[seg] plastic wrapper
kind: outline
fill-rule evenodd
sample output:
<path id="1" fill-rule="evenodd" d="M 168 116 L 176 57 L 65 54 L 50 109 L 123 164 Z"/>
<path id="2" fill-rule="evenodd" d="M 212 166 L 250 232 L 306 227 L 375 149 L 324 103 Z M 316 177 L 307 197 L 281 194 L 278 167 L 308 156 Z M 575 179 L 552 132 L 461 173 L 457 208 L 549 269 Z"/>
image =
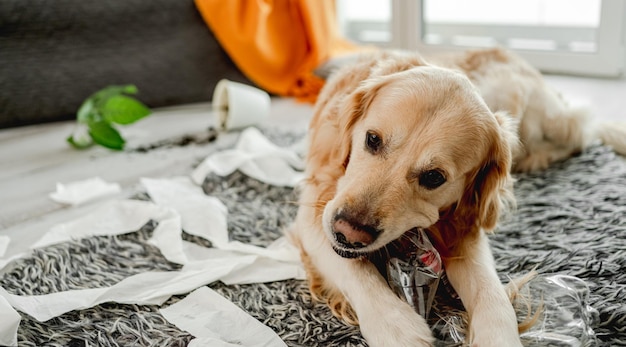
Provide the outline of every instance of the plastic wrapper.
<path id="1" fill-rule="evenodd" d="M 598 342 L 592 327 L 599 318 L 598 312 L 588 304 L 589 290 L 588 285 L 581 279 L 571 276 L 559 274 L 553 275 L 537 275 L 521 288 L 513 303 L 520 323 L 533 322 L 532 326 L 520 334 L 521 339 L 524 346 L 543 347 L 585 347 L 597 346 Z M 435 305 L 434 314 L 430 316 L 430 321 L 439 340 L 435 346 L 442 347 L 465 346 L 465 341 L 467 322 L 467 316 L 462 310 L 452 309 Z"/>
<path id="2" fill-rule="evenodd" d="M 388 246 L 388 257 L 379 268 L 396 294 L 407 302 L 419 313 L 427 319 L 437 338 L 436 346 L 441 347 L 465 346 L 466 329 L 468 319 L 461 302 L 447 280 L 440 256 L 423 230 L 415 229 L 406 234 L 399 240 Z M 589 287 L 584 281 L 576 277 L 560 274 L 536 275 L 526 282 L 521 283 L 513 302 L 520 323 L 531 326 L 519 335 L 524 346 L 543 347 L 586 347 L 597 346 L 598 342 L 592 327 L 599 318 L 598 312 L 589 305 Z"/>
<path id="3" fill-rule="evenodd" d="M 522 340 L 526 346 L 553 346 L 557 347 L 596 346 L 598 342 L 592 327 L 599 319 L 599 312 L 589 305 L 589 288 L 586 282 L 574 276 L 558 274 L 554 275 L 541 275 L 532 280 L 526 288 L 522 288 L 522 297 L 515 302 L 517 311 L 523 311 L 523 304 L 530 299 L 533 309 L 540 309 L 539 321 L 527 331 L 521 334 Z"/>
<path id="4" fill-rule="evenodd" d="M 417 229 L 406 234 L 399 242 L 391 256 L 388 260 L 386 265 L 387 279 L 390 286 L 398 296 L 406 301 L 419 313 L 426 318 L 429 315 L 433 300 L 437 291 L 443 270 L 442 261 L 438 252 L 432 245 L 424 232 Z"/>

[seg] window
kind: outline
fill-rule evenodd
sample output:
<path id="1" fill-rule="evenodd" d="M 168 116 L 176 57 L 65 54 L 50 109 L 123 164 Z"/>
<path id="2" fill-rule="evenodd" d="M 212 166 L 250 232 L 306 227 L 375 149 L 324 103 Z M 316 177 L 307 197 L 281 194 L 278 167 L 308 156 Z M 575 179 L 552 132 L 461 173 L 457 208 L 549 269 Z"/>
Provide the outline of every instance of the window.
<path id="1" fill-rule="evenodd" d="M 503 46 L 517 51 L 534 65 L 546 72 L 568 73 L 601 76 L 618 76 L 623 72 L 626 59 L 624 47 L 626 4 L 621 0 L 410 0 L 338 0 L 338 12 L 341 26 L 347 36 L 355 41 L 389 47 L 427 52 L 456 50 L 479 47 Z"/>

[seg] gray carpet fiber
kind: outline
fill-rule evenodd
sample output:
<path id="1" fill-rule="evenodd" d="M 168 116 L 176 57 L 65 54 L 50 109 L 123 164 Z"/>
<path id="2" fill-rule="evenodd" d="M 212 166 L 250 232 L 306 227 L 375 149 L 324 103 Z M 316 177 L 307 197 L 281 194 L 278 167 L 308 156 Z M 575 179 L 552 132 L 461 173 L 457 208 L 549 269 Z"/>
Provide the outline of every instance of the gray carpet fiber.
<path id="1" fill-rule="evenodd" d="M 505 220 L 492 238 L 492 246 L 502 280 L 526 273 L 536 267 L 540 273 L 558 273 L 576 276 L 587 282 L 590 288 L 589 305 L 600 312 L 592 327 L 601 346 L 626 346 L 626 161 L 619 158 L 607 147 L 594 146 L 578 156 L 554 166 L 545 172 L 529 175 L 519 175 L 516 185 L 518 210 Z M 22 295 L 43 294 L 72 289 L 101 287 L 115 284 L 125 277 L 149 270 L 174 270 L 179 267 L 165 260 L 157 249 L 146 243 L 155 225 L 149 223 L 138 231 L 120 236 L 94 237 L 36 250 L 31 256 L 17 261 L 11 269 L 0 278 L 0 284 L 9 292 Z M 23 313 L 18 338 L 20 346 L 185 346 L 192 337 L 166 321 L 159 313 L 159 307 L 107 303 L 88 309 L 70 312 L 46 322 L 39 322 Z M 326 306 L 312 302 L 304 281 L 289 280 L 275 283 L 227 286 L 219 282 L 209 285 L 214 289 L 278 333 L 288 346 L 367 346 L 357 328 L 343 324 L 333 317 Z M 259 245 L 266 245 L 281 235 L 281 229 L 290 223 L 296 212 L 296 195 L 291 189 L 275 187 L 253 180 L 237 172 L 225 178 L 208 176 L 203 187 L 206 193 L 220 198 L 229 208 L 229 227 L 231 238 Z M 206 241 L 185 234 L 185 239 L 209 246 Z M 174 296 L 163 305 L 170 305 L 185 296 Z M 274 137 L 290 143 L 294 137 Z"/>

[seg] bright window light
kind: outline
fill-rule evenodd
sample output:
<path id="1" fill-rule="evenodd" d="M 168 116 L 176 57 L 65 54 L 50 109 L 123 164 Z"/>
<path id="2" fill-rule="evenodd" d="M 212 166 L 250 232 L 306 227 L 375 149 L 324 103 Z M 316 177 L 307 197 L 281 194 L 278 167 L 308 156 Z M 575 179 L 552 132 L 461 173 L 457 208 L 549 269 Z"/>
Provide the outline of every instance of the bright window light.
<path id="1" fill-rule="evenodd" d="M 436 23 L 493 24 L 522 25 L 529 26 L 560 26 L 595 27 L 599 25 L 601 0 L 526 0 L 522 1 L 516 0 L 427 0 L 424 4 L 424 21 Z"/>
<path id="2" fill-rule="evenodd" d="M 599 76 L 617 76 L 624 71 L 626 63 L 626 1 L 622 0 L 336 0 L 340 27 L 348 38 L 360 43 L 377 45 L 384 47 L 413 50 L 424 52 L 459 50 L 471 48 L 500 46 L 515 50 L 543 71 L 560 72 Z"/>

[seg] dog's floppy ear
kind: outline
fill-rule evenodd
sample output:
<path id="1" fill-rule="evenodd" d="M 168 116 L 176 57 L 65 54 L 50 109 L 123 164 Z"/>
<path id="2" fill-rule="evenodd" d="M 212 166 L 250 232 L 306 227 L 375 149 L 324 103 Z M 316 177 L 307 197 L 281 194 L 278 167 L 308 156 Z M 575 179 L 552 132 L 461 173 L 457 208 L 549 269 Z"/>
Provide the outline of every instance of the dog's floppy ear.
<path id="1" fill-rule="evenodd" d="M 342 172 L 336 178 L 344 173 L 349 161 L 351 149 L 353 127 L 363 116 L 377 91 L 384 83 L 376 79 L 364 81 L 360 86 L 351 93 L 347 95 L 337 104 L 329 105 L 316 116 L 311 125 L 311 137 L 309 162 L 315 167 L 329 167 L 338 169 Z"/>
<path id="2" fill-rule="evenodd" d="M 510 174 L 512 162 L 512 152 L 518 145 L 518 139 L 514 129 L 514 125 L 510 123 L 510 118 L 500 113 L 495 114 L 496 121 L 487 128 L 487 137 L 490 142 L 488 152 L 481 165 L 475 172 L 470 179 L 461 202 L 456 212 L 464 214 L 461 218 L 475 226 L 486 231 L 492 231 L 496 226 L 499 217 L 505 209 L 513 207 L 515 203 L 513 192 L 513 179 Z"/>
<path id="3" fill-rule="evenodd" d="M 344 175 L 348 165 L 352 148 L 352 135 L 354 126 L 364 115 L 369 105 L 384 82 L 377 79 L 365 81 L 351 93 L 333 103 L 328 103 L 316 111 L 310 127 L 309 138 L 309 148 L 307 162 L 307 176 L 310 183 L 316 186 L 319 195 L 315 197 L 317 207 L 315 212 L 321 215 L 324 205 L 335 195 L 337 180 Z"/>
<path id="4" fill-rule="evenodd" d="M 385 83 L 381 79 L 375 78 L 363 82 L 353 93 L 348 96 L 346 100 L 340 108 L 340 117 L 338 120 L 339 138 L 342 142 L 340 147 L 341 151 L 340 156 L 343 160 L 342 163 L 344 170 L 347 168 L 351 151 L 352 137 L 352 131 L 355 124 L 363 117 L 377 92 Z"/>
<path id="5" fill-rule="evenodd" d="M 309 161 L 317 161 L 325 166 L 338 167 L 345 171 L 349 162 L 352 140 L 351 136 L 353 127 L 364 114 L 380 88 L 388 83 L 391 75 L 426 63 L 417 55 L 396 53 L 391 55 L 384 53 L 374 65 L 367 64 L 354 71 L 355 75 L 365 72 L 367 77 L 350 93 L 342 97 L 338 97 L 335 93 L 341 93 L 341 86 L 339 82 L 325 90 L 318 101 L 316 112 L 311 124 L 311 149 L 315 158 L 310 156 Z M 318 166 L 313 163 L 314 168 Z"/>

